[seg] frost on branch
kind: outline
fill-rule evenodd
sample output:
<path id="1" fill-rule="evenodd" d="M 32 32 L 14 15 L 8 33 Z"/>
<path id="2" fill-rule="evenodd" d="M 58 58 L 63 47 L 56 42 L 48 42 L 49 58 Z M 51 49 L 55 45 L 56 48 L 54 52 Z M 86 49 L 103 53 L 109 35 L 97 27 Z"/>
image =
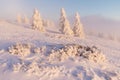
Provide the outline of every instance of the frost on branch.
<path id="1" fill-rule="evenodd" d="M 19 55 L 17 56 L 24 57 L 30 54 L 31 46 L 29 44 L 25 44 L 17 43 L 16 44 L 10 47 L 9 48 L 9 52 L 12 54 Z"/>
<path id="2" fill-rule="evenodd" d="M 81 38 L 82 39 L 86 38 L 85 37 L 83 26 L 83 25 L 80 21 L 80 17 L 78 13 L 76 13 L 75 18 L 75 22 L 73 30 L 75 35 L 76 36 Z"/>
<path id="3" fill-rule="evenodd" d="M 45 29 L 43 25 L 43 21 L 38 10 L 36 8 L 34 11 L 32 22 L 32 28 L 35 30 L 39 30 L 41 32 L 45 32 Z"/>
<path id="4" fill-rule="evenodd" d="M 40 73 L 40 68 L 38 67 L 40 67 L 36 62 L 32 62 L 28 67 L 26 73 L 27 71 L 28 75 L 32 75 L 30 74 L 35 75 L 39 75 Z"/>
<path id="5" fill-rule="evenodd" d="M 64 34 L 69 35 L 73 35 L 73 32 L 71 28 L 70 27 L 69 21 L 67 19 L 66 14 L 64 8 L 62 8 L 61 11 L 60 24 L 60 31 Z"/>
<path id="6" fill-rule="evenodd" d="M 101 62 L 105 61 L 105 57 L 97 47 L 93 46 L 94 47 L 89 47 L 78 45 L 66 45 L 68 46 L 64 46 L 62 49 L 56 50 L 52 50 L 50 56 L 49 55 L 49 60 L 50 62 L 63 61 L 69 58 L 70 57 L 76 58 L 75 57 L 77 56 L 82 57 L 95 62 Z"/>

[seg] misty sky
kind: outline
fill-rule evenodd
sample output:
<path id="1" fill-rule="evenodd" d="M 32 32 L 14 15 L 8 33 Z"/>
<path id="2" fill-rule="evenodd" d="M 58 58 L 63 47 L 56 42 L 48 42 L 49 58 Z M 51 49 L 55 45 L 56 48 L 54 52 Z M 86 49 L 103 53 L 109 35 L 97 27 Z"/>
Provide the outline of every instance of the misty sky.
<path id="1" fill-rule="evenodd" d="M 34 8 L 38 8 L 38 9 L 43 17 L 55 20 L 58 18 L 59 18 L 59 13 L 60 8 L 64 7 L 68 16 L 69 16 L 73 15 L 77 10 L 80 14 L 80 15 L 84 17 L 84 16 L 95 15 L 101 15 L 105 17 L 109 17 L 108 18 L 120 20 L 120 0 L 0 0 L 0 18 L 14 18 L 12 17 L 16 18 L 14 17 L 19 13 L 24 15 L 24 14 L 30 17 L 32 14 L 32 12 Z"/>

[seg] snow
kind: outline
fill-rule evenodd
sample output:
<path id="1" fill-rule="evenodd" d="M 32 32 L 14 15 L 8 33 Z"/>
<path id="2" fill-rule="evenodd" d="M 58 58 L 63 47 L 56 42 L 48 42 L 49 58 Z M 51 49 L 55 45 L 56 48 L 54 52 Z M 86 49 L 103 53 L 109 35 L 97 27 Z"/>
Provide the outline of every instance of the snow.
<path id="1" fill-rule="evenodd" d="M 110 40 L 108 40 L 94 36 L 87 36 L 86 34 L 86 38 L 83 40 L 78 37 L 71 36 L 62 34 L 60 34 L 58 29 L 55 27 L 48 27 L 46 28 L 46 32 L 40 32 L 36 30 L 31 29 L 31 26 L 27 25 L 28 24 L 22 25 L 18 24 L 14 22 L 9 21 L 0 21 L 0 80 L 52 80 L 120 80 L 120 52 L 120 43 Z M 21 55 L 20 56 L 16 54 L 11 54 L 9 51 L 9 47 L 13 46 L 12 49 L 14 52 L 14 48 L 16 44 L 18 44 L 19 42 L 19 47 L 16 49 L 21 51 L 21 48 L 22 48 L 24 56 L 22 55 L 25 58 L 21 58 Z M 32 47 L 26 48 L 25 46 L 25 44 L 28 44 Z M 23 49 L 28 49 L 28 51 L 23 51 L 25 50 Z M 85 52 L 81 54 L 81 51 Z M 25 54 L 29 51 L 29 53 Z M 18 53 L 18 54 L 22 54 L 20 53 L 22 52 Z"/>

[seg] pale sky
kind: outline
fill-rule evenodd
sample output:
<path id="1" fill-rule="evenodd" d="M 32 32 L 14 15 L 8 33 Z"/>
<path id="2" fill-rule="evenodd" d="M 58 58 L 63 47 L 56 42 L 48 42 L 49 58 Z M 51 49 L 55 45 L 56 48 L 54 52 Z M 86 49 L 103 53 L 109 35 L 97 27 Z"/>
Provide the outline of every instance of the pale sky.
<path id="1" fill-rule="evenodd" d="M 24 14 L 30 17 L 32 14 L 32 12 L 34 8 L 38 8 L 38 9 L 43 17 L 48 18 L 55 20 L 59 18 L 60 8 L 64 7 L 68 16 L 69 16 L 73 15 L 76 11 L 80 13 L 80 15 L 84 17 L 84 16 L 95 15 L 101 15 L 105 17 L 109 17 L 108 18 L 120 20 L 120 0 L 0 0 L 0 18 L 14 18 L 12 17 L 16 18 L 14 17 L 19 13 L 24 15 Z"/>

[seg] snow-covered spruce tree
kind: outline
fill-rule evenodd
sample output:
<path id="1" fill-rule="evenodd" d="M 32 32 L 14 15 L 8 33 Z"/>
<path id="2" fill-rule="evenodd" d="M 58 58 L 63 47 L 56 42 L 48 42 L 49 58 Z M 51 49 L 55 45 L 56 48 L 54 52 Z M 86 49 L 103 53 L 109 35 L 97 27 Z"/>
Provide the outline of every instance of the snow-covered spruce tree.
<path id="1" fill-rule="evenodd" d="M 27 16 L 25 14 L 24 17 L 24 22 L 25 24 L 29 24 L 29 20 Z"/>
<path id="2" fill-rule="evenodd" d="M 98 33 L 98 37 L 102 38 L 106 38 L 105 37 L 104 33 L 100 32 Z"/>
<path id="3" fill-rule="evenodd" d="M 116 36 L 113 34 L 108 34 L 108 39 L 111 40 L 115 41 L 116 40 Z"/>
<path id="4" fill-rule="evenodd" d="M 75 21 L 73 31 L 74 31 L 74 35 L 81 38 L 82 39 L 86 38 L 85 37 L 85 36 L 82 23 L 80 22 L 80 18 L 79 13 L 76 13 L 75 17 Z"/>
<path id="5" fill-rule="evenodd" d="M 60 28 L 61 26 L 60 30 L 63 34 L 68 35 L 73 35 L 73 32 L 71 28 L 70 27 L 69 21 L 67 19 L 66 14 L 64 8 L 62 8 L 61 11 L 60 24 Z"/>
<path id="6" fill-rule="evenodd" d="M 17 17 L 17 21 L 20 25 L 22 22 L 22 18 L 20 14 L 18 14 Z"/>
<path id="7" fill-rule="evenodd" d="M 29 55 L 31 51 L 31 45 L 29 44 L 16 43 L 16 44 L 11 46 L 11 47 L 8 48 L 9 53 L 11 53 L 11 54 L 20 56 L 21 58 L 25 57 Z"/>
<path id="8" fill-rule="evenodd" d="M 45 29 L 43 25 L 43 21 L 38 10 L 36 8 L 34 11 L 32 22 L 32 28 L 35 30 L 39 30 L 41 32 L 45 32 Z"/>
<path id="9" fill-rule="evenodd" d="M 54 22 L 50 20 L 43 20 L 43 25 L 47 27 L 54 27 Z"/>

